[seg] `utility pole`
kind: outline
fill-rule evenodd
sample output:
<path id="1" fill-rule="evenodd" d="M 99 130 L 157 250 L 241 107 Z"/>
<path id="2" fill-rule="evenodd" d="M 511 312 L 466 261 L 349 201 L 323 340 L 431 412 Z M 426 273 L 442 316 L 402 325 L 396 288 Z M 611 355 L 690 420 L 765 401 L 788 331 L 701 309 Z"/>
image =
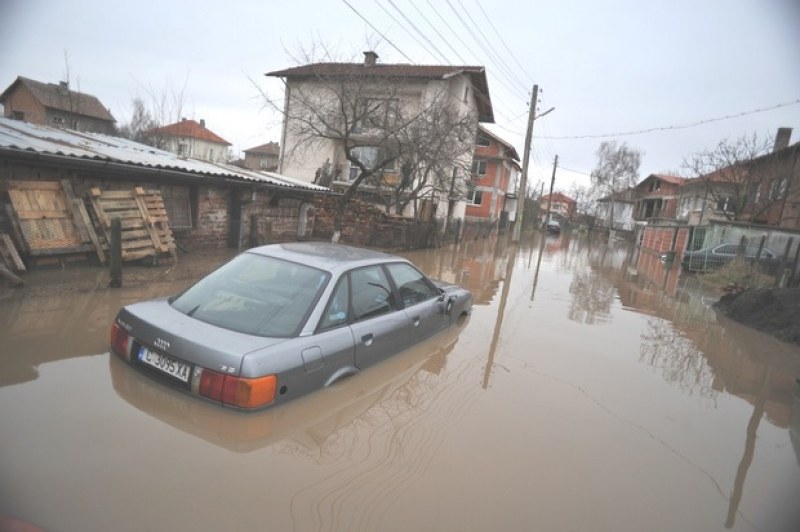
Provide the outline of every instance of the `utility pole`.
<path id="1" fill-rule="evenodd" d="M 529 115 L 523 155 L 523 159 L 522 172 L 519 191 L 516 218 L 512 238 L 512 242 L 518 243 L 520 240 L 521 227 L 523 223 L 523 217 L 526 193 L 528 165 L 529 165 L 529 158 L 532 133 L 538 99 L 538 85 L 534 83 L 532 97 L 529 109 Z"/>
<path id="2" fill-rule="evenodd" d="M 554 164 L 553 169 L 551 180 L 550 189 L 548 200 L 547 211 L 547 218 L 546 222 L 550 220 L 551 207 L 552 203 L 552 197 L 554 188 L 554 184 L 556 173 L 557 166 L 558 162 L 558 155 L 556 155 L 554 160 Z"/>

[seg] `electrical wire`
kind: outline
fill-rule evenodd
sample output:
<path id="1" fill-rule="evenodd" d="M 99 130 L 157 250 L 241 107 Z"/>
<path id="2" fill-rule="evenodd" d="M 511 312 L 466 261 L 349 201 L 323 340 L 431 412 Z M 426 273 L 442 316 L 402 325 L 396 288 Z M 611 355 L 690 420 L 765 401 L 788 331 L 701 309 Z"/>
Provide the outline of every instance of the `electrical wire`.
<path id="1" fill-rule="evenodd" d="M 505 48 L 508 53 L 514 60 L 523 72 L 527 75 L 530 82 L 532 83 L 534 82 L 533 78 L 519 61 L 513 52 L 508 46 L 500 33 L 497 29 L 492 22 L 490 18 L 481 5 L 480 0 L 475 0 L 476 4 L 494 31 L 498 38 Z"/>
<path id="2" fill-rule="evenodd" d="M 568 136 L 555 136 L 545 137 L 556 140 L 608 138 L 614 137 L 638 135 L 661 131 L 666 131 L 686 129 L 696 127 L 710 123 L 732 119 L 773 110 L 794 105 L 800 103 L 800 98 L 793 101 L 786 102 L 767 107 L 760 108 L 742 112 L 698 121 L 687 124 L 655 127 L 632 131 L 615 133 L 592 134 Z"/>
<path id="3" fill-rule="evenodd" d="M 375 31 L 389 44 L 396 50 L 404 57 L 409 60 L 413 64 L 418 64 L 415 62 L 380 31 L 355 8 L 346 0 L 342 0 L 350 9 Z"/>

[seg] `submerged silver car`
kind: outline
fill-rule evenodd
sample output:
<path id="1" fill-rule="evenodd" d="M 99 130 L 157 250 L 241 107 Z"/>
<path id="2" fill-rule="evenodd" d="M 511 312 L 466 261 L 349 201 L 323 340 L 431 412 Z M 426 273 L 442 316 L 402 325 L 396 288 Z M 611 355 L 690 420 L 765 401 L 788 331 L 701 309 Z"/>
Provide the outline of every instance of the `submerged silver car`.
<path id="1" fill-rule="evenodd" d="M 363 249 L 328 243 L 293 243 L 264 246 L 242 253 L 177 296 L 128 305 L 120 310 L 110 330 L 111 350 L 137 368 L 170 385 L 215 402 L 240 409 L 256 409 L 279 404 L 352 375 L 451 326 L 471 312 L 472 294 L 459 286 L 430 280 L 404 258 Z"/>

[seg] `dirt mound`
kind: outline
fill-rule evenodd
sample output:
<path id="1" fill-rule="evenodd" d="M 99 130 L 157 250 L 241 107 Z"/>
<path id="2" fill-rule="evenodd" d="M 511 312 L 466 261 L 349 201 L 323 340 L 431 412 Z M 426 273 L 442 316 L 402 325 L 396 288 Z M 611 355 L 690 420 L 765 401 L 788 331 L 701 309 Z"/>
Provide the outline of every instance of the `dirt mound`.
<path id="1" fill-rule="evenodd" d="M 728 294 L 722 297 L 714 306 L 717 311 L 730 318 L 753 328 L 770 334 L 781 340 L 795 344 L 800 345 L 800 287 L 789 289 L 756 289 L 742 292 L 738 294 Z"/>

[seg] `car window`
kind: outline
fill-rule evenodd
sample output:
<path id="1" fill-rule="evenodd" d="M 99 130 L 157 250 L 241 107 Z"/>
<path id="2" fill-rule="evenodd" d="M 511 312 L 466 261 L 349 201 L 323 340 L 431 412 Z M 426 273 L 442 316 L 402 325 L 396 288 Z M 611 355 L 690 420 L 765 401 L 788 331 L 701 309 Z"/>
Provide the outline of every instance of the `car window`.
<path id="1" fill-rule="evenodd" d="M 170 304 L 179 311 L 198 320 L 238 332 L 264 336 L 288 337 L 295 335 L 306 319 L 328 280 L 329 273 L 297 263 L 245 252 L 198 282 L 173 300 Z"/>
<path id="2" fill-rule="evenodd" d="M 349 302 L 349 284 L 347 276 L 343 276 L 334 291 L 320 321 L 319 330 L 325 330 L 330 329 L 338 326 L 347 323 Z"/>
<path id="3" fill-rule="evenodd" d="M 438 289 L 420 272 L 409 264 L 401 263 L 388 264 L 387 267 L 398 291 L 401 300 L 406 307 L 431 299 L 439 295 Z"/>
<path id="4" fill-rule="evenodd" d="M 394 302 L 391 286 L 382 266 L 373 266 L 358 269 L 350 272 L 353 317 L 356 321 L 362 320 L 397 310 L 397 306 Z"/>
<path id="5" fill-rule="evenodd" d="M 734 244 L 728 244 L 717 247 L 714 252 L 719 254 L 723 254 L 736 255 L 738 246 Z"/>

